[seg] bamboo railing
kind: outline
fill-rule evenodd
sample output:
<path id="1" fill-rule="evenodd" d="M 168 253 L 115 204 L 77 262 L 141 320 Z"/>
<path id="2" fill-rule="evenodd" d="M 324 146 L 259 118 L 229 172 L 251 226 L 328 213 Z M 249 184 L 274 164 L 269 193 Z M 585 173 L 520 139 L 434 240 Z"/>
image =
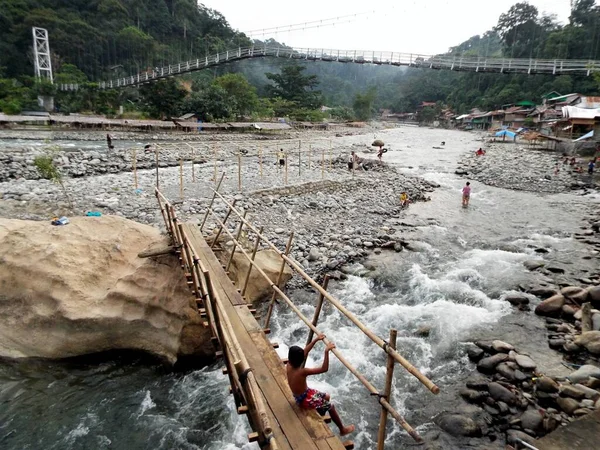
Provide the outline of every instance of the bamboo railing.
<path id="1" fill-rule="evenodd" d="M 378 336 L 364 324 L 338 300 L 327 291 L 328 277 L 321 286 L 305 272 L 289 255 L 293 238 L 293 232 L 290 236 L 285 251 L 281 251 L 263 235 L 263 229 L 258 230 L 246 218 L 246 212 L 242 213 L 235 208 L 235 202 L 230 202 L 214 188 L 212 200 L 207 209 L 206 215 L 200 225 L 201 231 L 210 215 L 218 227 L 213 243 L 214 245 L 218 237 L 224 232 L 235 245 L 227 259 L 231 261 L 238 250 L 250 264 L 241 293 L 245 293 L 251 270 L 255 271 L 268 282 L 272 290 L 272 294 L 263 328 L 268 331 L 273 309 L 278 300 L 283 300 L 288 306 L 309 329 L 307 343 L 311 340 L 313 335 L 320 333 L 317 326 L 324 299 L 348 319 L 366 336 L 387 354 L 387 373 L 384 391 L 380 392 L 373 384 L 350 363 L 338 349 L 331 350 L 350 373 L 352 373 L 378 401 L 382 409 L 378 437 L 378 450 L 383 449 L 386 423 L 388 413 L 418 443 L 424 442 L 420 436 L 390 403 L 394 364 L 399 363 L 434 394 L 439 393 L 439 388 L 415 367 L 397 352 L 395 345 L 396 330 L 391 330 L 389 343 Z M 317 306 L 312 320 L 306 317 L 288 296 L 280 288 L 281 277 L 286 265 L 296 272 L 318 292 Z M 281 259 L 281 265 L 277 280 L 273 280 L 254 262 L 258 247 L 261 242 L 276 252 Z M 228 229 L 227 221 L 232 214 L 239 220 L 238 235 L 244 227 L 254 233 L 256 239 L 251 256 L 244 248 L 233 233 Z M 213 209 L 213 202 L 218 199 L 227 206 L 228 210 L 222 221 Z M 330 341 L 325 339 L 326 344 Z"/>
<path id="2" fill-rule="evenodd" d="M 186 275 L 188 282 L 194 293 L 200 312 L 205 314 L 207 319 L 205 326 L 209 327 L 213 338 L 216 343 L 225 362 L 227 372 L 238 412 L 249 412 L 251 425 L 257 432 L 248 436 L 251 441 L 258 440 L 262 447 L 268 445 L 270 450 L 275 450 L 279 448 L 273 436 L 273 429 L 269 421 L 262 395 L 254 375 L 237 339 L 230 321 L 223 308 L 222 300 L 214 288 L 209 271 L 204 266 L 185 231 L 183 224 L 179 223 L 176 213 L 173 207 L 160 191 L 156 188 L 155 192 L 168 234 L 178 251 L 181 263 Z"/>

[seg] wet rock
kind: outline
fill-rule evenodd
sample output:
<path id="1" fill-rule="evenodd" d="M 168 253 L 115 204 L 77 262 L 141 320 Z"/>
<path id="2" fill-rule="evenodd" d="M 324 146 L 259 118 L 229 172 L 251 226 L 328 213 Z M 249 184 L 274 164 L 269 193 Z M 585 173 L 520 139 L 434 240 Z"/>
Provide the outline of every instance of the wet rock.
<path id="1" fill-rule="evenodd" d="M 535 431 L 539 430 L 542 426 L 543 420 L 543 415 L 536 410 L 529 410 L 523 413 L 520 418 L 522 428 L 529 429 Z"/>
<path id="2" fill-rule="evenodd" d="M 509 390 L 503 386 L 495 382 L 491 382 L 488 386 L 489 393 L 492 398 L 498 401 L 503 401 L 509 405 L 513 405 L 517 403 L 517 397 Z"/>
<path id="3" fill-rule="evenodd" d="M 492 341 L 492 347 L 495 352 L 500 353 L 507 353 L 514 349 L 514 346 L 505 342 L 499 340 L 496 340 Z"/>
<path id="4" fill-rule="evenodd" d="M 540 298 L 545 299 L 549 298 L 558 294 L 558 292 L 554 289 L 547 287 L 539 286 L 541 287 L 535 287 L 528 290 L 527 293 L 534 295 Z"/>
<path id="5" fill-rule="evenodd" d="M 522 294 L 511 294 L 507 296 L 506 295 L 505 300 L 512 304 L 514 306 L 519 306 L 528 305 L 530 301 L 528 297 L 526 295 Z"/>
<path id="6" fill-rule="evenodd" d="M 529 357 L 525 355 L 521 355 L 519 354 L 515 356 L 516 362 L 522 369 L 529 371 L 534 371 L 537 366 L 537 364 Z"/>
<path id="7" fill-rule="evenodd" d="M 517 381 L 521 382 L 526 380 L 530 377 L 524 373 L 520 370 L 519 371 L 518 369 L 514 371 L 514 379 Z"/>
<path id="8" fill-rule="evenodd" d="M 596 286 L 588 289 L 588 296 L 589 300 L 595 308 L 600 308 L 600 286 Z"/>
<path id="9" fill-rule="evenodd" d="M 489 357 L 484 358 L 480 360 L 477 366 L 478 370 L 485 372 L 492 372 L 498 364 L 508 360 L 508 355 L 503 353 L 499 353 Z"/>
<path id="10" fill-rule="evenodd" d="M 318 248 L 316 247 L 312 247 L 309 252 L 308 258 L 308 261 L 316 261 L 321 258 L 321 253 L 320 253 Z"/>
<path id="11" fill-rule="evenodd" d="M 596 331 L 600 331 L 600 314 L 598 313 L 596 313 L 592 315 L 592 330 Z"/>
<path id="12" fill-rule="evenodd" d="M 553 265 L 554 266 L 546 266 L 545 269 L 550 272 L 557 274 L 563 274 L 565 273 L 565 269 L 561 267 Z"/>
<path id="13" fill-rule="evenodd" d="M 573 296 L 574 295 L 579 294 L 585 290 L 580 287 L 574 286 L 568 286 L 561 289 L 560 292 L 564 297 L 569 298 Z"/>
<path id="14" fill-rule="evenodd" d="M 565 304 L 562 308 L 562 313 L 564 316 L 573 317 L 577 311 L 577 310 L 578 309 L 573 306 Z"/>
<path id="15" fill-rule="evenodd" d="M 459 390 L 459 394 L 462 398 L 468 402 L 473 403 L 479 403 L 485 399 L 489 395 L 485 392 L 484 392 L 466 388 L 463 388 Z"/>
<path id="16" fill-rule="evenodd" d="M 573 386 L 572 387 L 583 393 L 585 398 L 594 401 L 600 398 L 600 392 L 590 387 L 582 385 L 583 384 L 577 384 Z"/>
<path id="17" fill-rule="evenodd" d="M 579 408 L 573 412 L 573 416 L 578 417 L 584 416 L 594 411 L 590 410 L 592 409 L 584 408 Z"/>
<path id="18" fill-rule="evenodd" d="M 422 325 L 415 331 L 415 335 L 421 337 L 428 337 L 430 334 L 431 330 L 431 326 L 423 325 Z"/>
<path id="19" fill-rule="evenodd" d="M 470 360 L 475 362 L 480 360 L 483 356 L 484 355 L 484 351 L 480 348 L 473 345 L 470 345 L 467 350 L 467 354 Z"/>
<path id="20" fill-rule="evenodd" d="M 521 431 L 510 429 L 507 432 L 507 443 L 513 445 L 518 445 L 519 440 L 523 441 L 530 445 L 535 446 L 536 444 L 536 439 L 529 435 Z"/>
<path id="21" fill-rule="evenodd" d="M 485 352 L 492 353 L 494 352 L 492 344 L 493 341 L 485 340 L 475 341 L 475 345 L 480 348 L 484 350 Z"/>
<path id="22" fill-rule="evenodd" d="M 481 427 L 471 418 L 467 416 L 456 414 L 444 414 L 436 420 L 438 426 L 448 433 L 454 436 L 481 436 L 482 432 Z"/>
<path id="23" fill-rule="evenodd" d="M 569 397 L 577 400 L 581 399 L 585 397 L 585 392 L 572 385 L 563 385 L 562 387 L 561 385 L 560 395 L 564 397 Z"/>
<path id="24" fill-rule="evenodd" d="M 579 403 L 575 400 L 571 398 L 565 397 L 559 397 L 556 401 L 559 407 L 566 413 L 570 415 L 572 415 L 575 410 L 579 409 Z"/>
<path id="25" fill-rule="evenodd" d="M 579 293 L 573 294 L 569 297 L 572 300 L 578 304 L 582 304 L 589 301 L 589 290 L 585 289 L 582 289 Z"/>
<path id="26" fill-rule="evenodd" d="M 560 386 L 556 381 L 551 378 L 546 376 L 543 376 L 536 379 L 536 386 L 537 390 L 544 392 L 550 393 L 554 393 L 559 391 Z"/>
<path id="27" fill-rule="evenodd" d="M 556 316 L 560 313 L 565 302 L 565 298 L 560 294 L 549 298 L 543 301 L 535 307 L 535 314 L 543 316 Z"/>
<path id="28" fill-rule="evenodd" d="M 588 331 L 583 333 L 576 338 L 574 342 L 576 345 L 585 347 L 589 352 L 596 355 L 600 355 L 600 331 Z"/>
<path id="29" fill-rule="evenodd" d="M 540 260 L 528 260 L 523 263 L 523 264 L 528 270 L 532 271 L 536 270 L 545 266 L 544 262 Z"/>
<path id="30" fill-rule="evenodd" d="M 485 391 L 488 391 L 489 380 L 488 380 L 484 378 L 476 377 L 472 377 L 474 378 L 469 378 L 466 383 L 466 386 L 470 389 Z"/>
<path id="31" fill-rule="evenodd" d="M 515 379 L 515 371 L 505 363 L 500 363 L 496 368 L 496 372 L 503 377 L 510 381 L 516 380 Z"/>
<path id="32" fill-rule="evenodd" d="M 566 353 L 576 353 L 580 351 L 581 351 L 581 347 L 576 344 L 572 342 L 565 342 L 565 343 L 562 348 Z"/>
<path id="33" fill-rule="evenodd" d="M 572 383 L 580 383 L 586 380 L 591 377 L 600 378 L 600 368 L 592 365 L 582 365 L 579 369 L 567 376 L 567 379 Z"/>

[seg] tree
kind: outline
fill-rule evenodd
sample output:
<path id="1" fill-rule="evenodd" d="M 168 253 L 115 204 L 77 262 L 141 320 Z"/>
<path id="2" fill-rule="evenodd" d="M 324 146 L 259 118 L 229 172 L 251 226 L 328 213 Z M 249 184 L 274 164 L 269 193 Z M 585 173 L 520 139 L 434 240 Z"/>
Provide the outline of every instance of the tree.
<path id="1" fill-rule="evenodd" d="M 551 16 L 546 16 L 541 20 L 538 19 L 538 9 L 534 6 L 526 2 L 522 2 L 512 6 L 507 13 L 502 13 L 495 28 L 500 36 L 504 45 L 507 56 L 518 58 L 527 57 L 537 57 L 543 48 L 546 36 L 548 31 L 555 26 L 555 22 Z"/>
<path id="2" fill-rule="evenodd" d="M 62 174 L 56 166 L 54 162 L 54 156 L 58 150 L 58 148 L 51 148 L 48 154 L 36 156 L 34 159 L 34 164 L 41 178 L 49 180 L 56 184 L 60 185 L 64 195 L 70 205 L 71 209 L 73 209 L 73 204 L 64 184 Z"/>
<path id="3" fill-rule="evenodd" d="M 436 118 L 437 117 L 435 109 L 431 107 L 425 107 L 418 113 L 417 120 L 421 123 L 429 123 L 433 122 Z"/>
<path id="4" fill-rule="evenodd" d="M 372 118 L 375 111 L 374 107 L 374 103 L 376 94 L 376 88 L 369 88 L 364 94 L 358 93 L 356 95 L 353 104 L 353 109 L 357 119 L 364 121 L 369 120 Z"/>
<path id="5" fill-rule="evenodd" d="M 295 64 L 291 64 L 281 68 L 280 74 L 270 73 L 266 73 L 266 78 L 270 80 L 275 84 L 268 87 L 268 91 L 271 97 L 278 97 L 284 100 L 290 101 L 302 108 L 315 109 L 321 106 L 321 99 L 319 91 L 314 90 L 318 83 L 316 75 L 304 75 L 305 67 Z"/>
<path id="6" fill-rule="evenodd" d="M 144 85 L 140 88 L 140 94 L 143 100 L 146 109 L 152 116 L 161 118 L 175 116 L 179 111 L 181 102 L 185 97 L 187 92 L 174 78 L 167 78 L 158 80 L 150 84 Z"/>
<path id="7" fill-rule="evenodd" d="M 207 86 L 199 92 L 194 92 L 187 97 L 181 106 L 181 113 L 187 113 L 192 112 L 199 115 L 204 121 L 208 121 L 232 118 L 237 107 L 234 101 L 228 97 L 227 91 L 216 84 L 212 84 Z"/>
<path id="8" fill-rule="evenodd" d="M 258 96 L 254 87 L 250 85 L 245 77 L 241 74 L 236 74 L 230 73 L 217 78 L 212 83 L 224 91 L 229 101 L 236 107 L 231 109 L 236 116 L 243 116 L 250 115 L 258 108 Z"/>

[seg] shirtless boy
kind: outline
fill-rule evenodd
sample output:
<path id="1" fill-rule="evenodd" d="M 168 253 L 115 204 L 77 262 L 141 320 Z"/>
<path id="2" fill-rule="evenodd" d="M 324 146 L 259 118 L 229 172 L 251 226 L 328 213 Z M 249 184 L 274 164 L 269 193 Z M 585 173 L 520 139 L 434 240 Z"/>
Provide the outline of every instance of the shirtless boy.
<path id="1" fill-rule="evenodd" d="M 329 343 L 326 347 L 322 366 L 317 368 L 304 368 L 303 365 L 309 353 L 317 342 L 324 339 L 326 335 L 320 334 L 310 343 L 303 349 L 297 346 L 290 347 L 288 356 L 287 373 L 288 381 L 296 402 L 301 408 L 310 409 L 315 409 L 320 415 L 324 415 L 328 410 L 333 421 L 339 429 L 341 437 L 355 431 L 355 425 L 344 426 L 334 406 L 329 402 L 330 395 L 311 388 L 308 388 L 306 378 L 311 375 L 315 375 L 327 372 L 329 367 L 329 352 L 335 348 L 335 344 Z"/>

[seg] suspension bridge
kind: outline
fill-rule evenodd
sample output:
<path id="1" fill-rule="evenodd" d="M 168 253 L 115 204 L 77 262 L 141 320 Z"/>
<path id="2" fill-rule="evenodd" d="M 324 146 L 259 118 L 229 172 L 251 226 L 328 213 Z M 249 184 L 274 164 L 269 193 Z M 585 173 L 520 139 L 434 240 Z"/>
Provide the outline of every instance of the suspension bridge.
<path id="1" fill-rule="evenodd" d="M 152 68 L 139 73 L 98 83 L 98 89 L 110 89 L 130 87 L 148 83 L 156 80 L 185 74 L 247 59 L 268 57 L 295 60 L 381 65 L 469 72 L 511 74 L 583 75 L 587 76 L 600 71 L 600 61 L 592 60 L 557 59 L 536 59 L 451 56 L 445 55 L 436 56 L 397 52 L 316 49 L 262 46 L 238 48 L 208 56 L 179 62 L 165 66 Z M 60 84 L 60 90 L 79 90 L 79 84 Z"/>

